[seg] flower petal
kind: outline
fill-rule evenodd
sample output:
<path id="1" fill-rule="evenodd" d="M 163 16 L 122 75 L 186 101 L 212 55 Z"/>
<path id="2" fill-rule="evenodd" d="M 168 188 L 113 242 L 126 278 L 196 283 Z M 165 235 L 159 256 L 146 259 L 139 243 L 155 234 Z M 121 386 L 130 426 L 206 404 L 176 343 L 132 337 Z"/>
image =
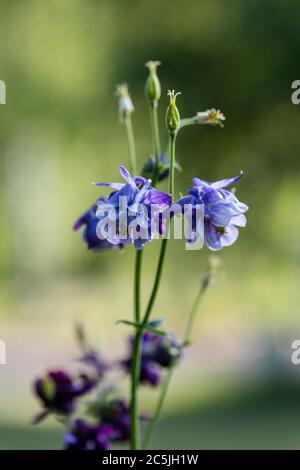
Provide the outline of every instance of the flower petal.
<path id="1" fill-rule="evenodd" d="M 202 186 L 207 186 L 211 184 L 204 180 L 201 180 L 201 179 L 194 177 L 196 178 L 192 178 L 192 182 L 193 186 L 199 187 Z"/>
<path id="2" fill-rule="evenodd" d="M 100 183 L 95 183 L 94 182 L 95 186 L 107 187 L 111 187 L 117 190 L 121 190 L 125 185 L 126 184 L 114 182 L 110 183 L 106 182 L 98 182 Z"/>
<path id="3" fill-rule="evenodd" d="M 134 188 L 136 188 L 136 185 L 134 180 L 131 176 L 127 169 L 123 166 L 120 166 L 120 173 L 121 175 L 127 182 L 129 184 Z"/>
<path id="4" fill-rule="evenodd" d="M 220 250 L 222 247 L 222 245 L 220 241 L 220 235 L 215 226 L 209 221 L 205 221 L 204 232 L 205 238 L 205 242 L 209 249 L 216 251 Z"/>
<path id="5" fill-rule="evenodd" d="M 240 215 L 232 217 L 231 220 L 231 224 L 236 225 L 234 226 L 245 227 L 247 223 L 247 221 L 246 216 L 244 214 L 240 214 Z"/>
<path id="6" fill-rule="evenodd" d="M 244 174 L 242 170 L 239 175 L 235 177 L 231 178 L 224 179 L 213 183 L 209 183 L 212 188 L 217 189 L 222 189 L 224 188 L 232 185 L 240 179 L 243 175 Z"/>
<path id="7" fill-rule="evenodd" d="M 145 197 L 144 202 L 146 204 L 153 204 L 166 205 L 170 205 L 171 201 L 171 197 L 170 195 L 160 191 L 153 188 L 150 188 Z"/>
<path id="8" fill-rule="evenodd" d="M 225 233 L 221 235 L 220 239 L 222 246 L 229 246 L 231 245 L 237 240 L 239 232 L 238 228 L 231 224 L 227 226 L 226 229 Z"/>
<path id="9" fill-rule="evenodd" d="M 208 212 L 204 215 L 208 215 L 210 218 L 212 223 L 217 226 L 224 227 L 228 225 L 232 217 L 232 210 L 230 206 L 222 201 L 222 200 L 217 203 L 213 205 L 211 209 L 207 211 Z"/>

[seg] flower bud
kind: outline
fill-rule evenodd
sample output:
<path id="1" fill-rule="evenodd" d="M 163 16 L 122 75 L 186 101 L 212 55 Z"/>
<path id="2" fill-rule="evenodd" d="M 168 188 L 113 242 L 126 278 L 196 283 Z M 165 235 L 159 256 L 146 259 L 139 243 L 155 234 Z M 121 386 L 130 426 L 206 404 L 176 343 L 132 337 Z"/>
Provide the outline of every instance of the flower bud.
<path id="1" fill-rule="evenodd" d="M 131 114 L 134 110 L 134 106 L 128 91 L 128 87 L 126 83 L 121 84 L 117 85 L 116 90 L 116 95 L 119 99 L 119 112 L 120 120 L 122 121 Z"/>
<path id="2" fill-rule="evenodd" d="M 180 93 L 181 95 L 180 91 L 175 94 L 175 90 L 171 91 L 169 89 L 168 94 L 169 98 L 170 96 L 170 103 L 167 109 L 166 116 L 166 126 L 168 130 L 171 135 L 176 135 L 178 128 L 179 130 L 180 124 L 180 115 L 178 109 L 176 105 L 176 98 Z"/>
<path id="3" fill-rule="evenodd" d="M 145 65 L 149 70 L 149 75 L 146 81 L 145 88 L 145 93 L 146 97 L 152 105 L 153 104 L 157 104 L 157 103 L 161 96 L 161 87 L 159 79 L 157 75 L 157 68 L 161 63 L 158 61 L 148 61 Z"/>

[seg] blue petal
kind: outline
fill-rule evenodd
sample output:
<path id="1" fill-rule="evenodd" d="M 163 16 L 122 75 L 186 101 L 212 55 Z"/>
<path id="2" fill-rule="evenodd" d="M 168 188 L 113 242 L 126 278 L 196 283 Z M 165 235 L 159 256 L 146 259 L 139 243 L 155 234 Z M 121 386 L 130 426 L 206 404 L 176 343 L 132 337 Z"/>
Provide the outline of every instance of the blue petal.
<path id="1" fill-rule="evenodd" d="M 222 189 L 224 188 L 232 185 L 240 179 L 243 175 L 244 174 L 242 170 L 239 175 L 235 177 L 231 178 L 224 179 L 213 183 L 209 183 L 212 188 L 217 189 Z"/>
<path id="2" fill-rule="evenodd" d="M 194 177 L 196 178 L 192 178 L 193 187 L 194 186 L 199 187 L 203 186 L 207 186 L 211 184 L 204 180 L 201 180 L 201 179 Z"/>
<path id="3" fill-rule="evenodd" d="M 97 186 L 106 187 L 111 187 L 117 190 L 121 190 L 125 185 L 126 184 L 113 182 L 112 183 L 104 182 L 100 182 L 98 183 L 93 183 Z"/>
<path id="4" fill-rule="evenodd" d="M 144 200 L 145 204 L 155 204 L 166 205 L 170 205 L 171 201 L 171 197 L 170 195 L 155 189 L 151 188 L 146 195 Z"/>
<path id="5" fill-rule="evenodd" d="M 222 246 L 229 246 L 231 245 L 237 240 L 239 232 L 238 228 L 231 224 L 227 226 L 226 229 L 225 233 L 221 235 L 220 239 Z"/>
<path id="6" fill-rule="evenodd" d="M 171 206 L 164 210 L 163 215 L 164 220 L 165 218 L 170 217 L 170 214 L 175 215 L 182 214 L 184 210 L 184 206 L 186 205 L 190 205 L 194 207 L 196 205 L 196 201 L 194 197 L 192 196 L 185 196 L 172 204 Z"/>
<path id="7" fill-rule="evenodd" d="M 214 226 L 210 221 L 205 221 L 204 232 L 206 246 L 207 244 L 208 248 L 214 251 L 220 250 L 222 247 L 220 240 L 220 235 Z"/>
<path id="8" fill-rule="evenodd" d="M 222 200 L 215 204 L 214 204 L 212 208 L 208 210 L 206 215 L 209 215 L 210 218 L 212 223 L 217 226 L 224 227 L 228 225 L 231 219 L 232 215 L 232 210 L 230 206 L 222 201 Z"/>
<path id="9" fill-rule="evenodd" d="M 134 180 L 131 176 L 127 169 L 123 166 L 120 166 L 120 173 L 121 175 L 127 182 L 129 184 L 134 188 L 136 188 L 136 185 Z"/>
<path id="10" fill-rule="evenodd" d="M 231 220 L 231 224 L 241 227 L 245 227 L 247 223 L 247 220 L 244 214 L 240 214 L 240 215 L 232 217 Z"/>

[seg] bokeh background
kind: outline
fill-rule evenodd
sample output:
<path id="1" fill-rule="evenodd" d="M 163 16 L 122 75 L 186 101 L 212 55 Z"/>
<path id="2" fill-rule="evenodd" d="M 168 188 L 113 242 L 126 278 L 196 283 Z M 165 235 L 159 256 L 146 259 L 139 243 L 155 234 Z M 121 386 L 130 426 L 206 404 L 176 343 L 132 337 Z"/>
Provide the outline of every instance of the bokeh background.
<path id="1" fill-rule="evenodd" d="M 299 108 L 291 103 L 291 82 L 299 77 L 299 6 L 297 0 L 163 0 L 126 1 L 92 0 L 12 1 L 0 0 L 0 78 L 7 84 L 7 104 L 0 107 L 0 197 L 1 219 L 0 254 L 0 338 L 7 344 L 7 366 L 0 366 L 0 449 L 59 448 L 62 430 L 51 418 L 37 429 L 30 426 L 30 420 L 40 407 L 31 394 L 31 381 L 46 369 L 62 365 L 69 366 L 78 353 L 73 336 L 74 322 L 79 319 L 86 324 L 91 340 L 107 356 L 117 357 L 124 353 L 129 329 L 114 324 L 118 318 L 130 318 L 132 302 L 133 249 L 95 254 L 87 251 L 78 234 L 71 231 L 73 220 L 95 201 L 100 193 L 90 182 L 118 180 L 118 165 L 127 163 L 127 146 L 123 126 L 118 122 L 115 84 L 128 81 L 136 109 L 133 117 L 140 167 L 151 152 L 148 111 L 143 92 L 147 72 L 143 64 L 151 58 L 163 61 L 159 71 L 163 89 L 160 107 L 161 134 L 165 143 L 164 118 L 167 88 L 182 90 L 178 103 L 183 118 L 210 107 L 222 108 L 227 117 L 225 129 L 195 126 L 185 129 L 178 139 L 177 157 L 184 170 L 175 181 L 178 191 L 184 192 L 193 176 L 213 180 L 237 174 L 242 169 L 247 173 L 238 186 L 238 197 L 250 205 L 247 229 L 243 230 L 237 243 L 221 252 L 222 274 L 207 295 L 199 313 L 192 346 L 188 350 L 175 378 L 153 448 L 209 449 L 232 448 L 300 448 L 300 369 L 291 364 L 291 342 L 300 336 L 299 311 L 300 230 L 299 211 L 299 173 L 300 167 Z M 163 281 L 154 315 L 166 317 L 166 327 L 180 337 L 192 301 L 207 263 L 208 250 L 187 252 L 182 241 L 173 241 L 169 246 Z M 154 242 L 146 249 L 143 284 L 143 301 L 149 296 L 160 242 Z M 157 397 L 157 391 L 147 389 L 142 392 L 142 410 L 151 411 Z"/>

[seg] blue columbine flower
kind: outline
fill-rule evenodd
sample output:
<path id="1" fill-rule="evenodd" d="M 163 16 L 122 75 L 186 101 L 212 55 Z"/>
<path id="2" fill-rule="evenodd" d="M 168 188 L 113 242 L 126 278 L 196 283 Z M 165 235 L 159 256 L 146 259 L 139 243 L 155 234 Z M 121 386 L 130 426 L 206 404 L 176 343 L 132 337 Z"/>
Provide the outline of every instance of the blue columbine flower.
<path id="1" fill-rule="evenodd" d="M 124 244 L 112 244 L 107 241 L 103 239 L 99 239 L 96 232 L 97 225 L 99 221 L 96 215 L 97 207 L 97 203 L 96 203 L 82 215 L 79 218 L 73 225 L 73 230 L 76 231 L 85 226 L 83 233 L 83 238 L 89 250 L 96 251 L 101 251 L 115 247 L 116 248 L 122 248 Z M 99 199 L 103 200 L 104 198 Z"/>
<path id="2" fill-rule="evenodd" d="M 236 241 L 239 232 L 237 227 L 246 227 L 246 218 L 244 214 L 248 209 L 248 206 L 237 199 L 233 192 L 226 189 L 227 187 L 232 185 L 242 177 L 243 173 L 242 171 L 239 176 L 218 181 L 211 183 L 197 178 L 193 178 L 193 187 L 188 191 L 188 195 L 180 199 L 166 211 L 166 215 L 173 211 L 178 213 L 178 209 L 183 212 L 185 206 L 191 208 L 184 214 L 192 219 L 189 221 L 194 237 L 190 237 L 187 241 L 190 243 L 199 238 L 200 231 L 204 233 L 204 241 L 209 248 L 216 251 L 232 244 Z M 201 220 L 196 220 L 194 210 L 198 206 L 203 208 Z"/>
<path id="3" fill-rule="evenodd" d="M 76 419 L 73 426 L 64 436 L 64 450 L 80 450 L 97 451 L 110 450 L 112 446 L 112 442 L 118 434 L 116 430 L 112 426 L 105 424 L 95 425 L 89 423 L 82 419 Z"/>
<path id="4" fill-rule="evenodd" d="M 83 374 L 75 379 L 65 372 L 61 370 L 55 370 L 49 372 L 46 376 L 37 379 L 34 384 L 34 392 L 43 404 L 44 410 L 33 422 L 37 423 L 50 412 L 66 415 L 72 413 L 75 409 L 75 403 L 77 398 L 89 392 L 95 385 L 95 381 Z"/>
<path id="5" fill-rule="evenodd" d="M 125 168 L 121 165 L 120 170 L 121 176 L 125 179 L 126 183 L 97 183 L 97 186 L 111 187 L 115 189 L 107 198 L 99 200 L 96 215 L 99 219 L 97 227 L 97 233 L 100 238 L 114 245 L 127 244 L 133 244 L 137 250 L 141 249 L 145 243 L 153 239 L 156 235 L 164 233 L 164 225 L 161 223 L 160 212 L 170 204 L 171 200 L 169 195 L 151 187 L 151 181 L 139 176 L 133 178 Z"/>

